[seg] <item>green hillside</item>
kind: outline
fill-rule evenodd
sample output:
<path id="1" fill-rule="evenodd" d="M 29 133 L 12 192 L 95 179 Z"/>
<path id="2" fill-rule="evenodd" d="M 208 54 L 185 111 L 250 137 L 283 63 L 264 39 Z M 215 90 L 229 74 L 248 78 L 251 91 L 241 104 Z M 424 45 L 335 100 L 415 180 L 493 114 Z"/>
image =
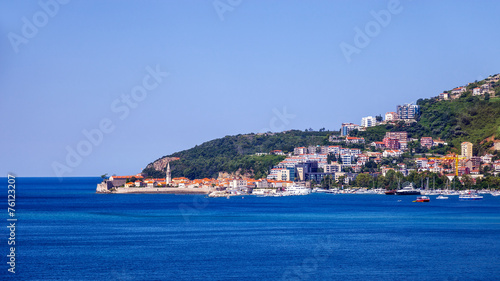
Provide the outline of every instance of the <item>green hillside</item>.
<path id="1" fill-rule="evenodd" d="M 179 157 L 180 159 L 172 163 L 172 177 L 186 177 L 190 179 L 201 178 L 216 178 L 219 172 L 225 172 L 232 173 L 237 171 L 251 174 L 256 178 L 260 178 L 266 176 L 270 168 L 284 159 L 286 157 L 275 155 L 255 156 L 254 153 L 267 153 L 273 150 L 281 150 L 284 152 L 292 152 L 295 147 L 303 146 L 328 144 L 328 136 L 335 132 L 324 131 L 320 132 L 314 131 L 303 131 L 294 130 L 285 132 L 272 134 L 250 134 L 231 136 L 213 140 L 204 143 L 193 148 L 162 157 Z M 164 172 L 156 171 L 151 164 L 142 171 L 148 176 L 157 177 L 164 177 Z"/>
<path id="2" fill-rule="evenodd" d="M 500 98 L 490 98 L 488 94 L 483 96 L 472 96 L 471 89 L 479 85 L 483 84 L 482 81 L 469 84 L 466 91 L 460 98 L 453 100 L 445 100 L 441 101 L 437 98 L 421 99 L 417 101 L 421 112 L 417 123 L 406 124 L 401 122 L 368 128 L 365 132 L 354 132 L 353 135 L 363 137 L 369 141 L 380 141 L 384 136 L 386 131 L 407 131 L 410 138 L 418 138 L 426 136 L 436 138 L 440 138 L 448 142 L 452 148 L 458 149 L 462 141 L 468 141 L 474 144 L 475 154 L 484 154 L 488 148 L 492 146 L 492 142 L 488 142 L 486 139 L 492 137 L 500 140 Z M 493 83 L 493 89 L 497 94 L 500 89 L 499 83 Z"/>
<path id="3" fill-rule="evenodd" d="M 418 139 L 425 136 L 442 139 L 449 143 L 449 147 L 433 148 L 433 153 L 443 154 L 449 151 L 459 152 L 461 142 L 468 141 L 474 143 L 474 155 L 483 155 L 493 144 L 491 137 L 500 139 L 500 87 L 499 82 L 490 84 L 495 97 L 491 99 L 489 94 L 478 96 L 472 96 L 472 89 L 485 83 L 485 80 L 468 84 L 466 93 L 454 100 L 445 100 L 441 101 L 437 98 L 421 99 L 417 101 L 421 112 L 417 122 L 411 123 L 400 122 L 393 124 L 381 125 L 369 128 L 365 131 L 353 131 L 351 135 L 365 138 L 368 144 L 373 141 L 381 141 L 387 131 L 407 131 L 410 138 Z M 255 156 L 255 153 L 267 153 L 273 150 L 281 150 L 285 152 L 292 152 L 295 147 L 328 144 L 328 136 L 339 132 L 319 131 L 321 132 L 292 130 L 286 132 L 271 134 L 249 134 L 233 136 L 228 136 L 206 142 L 193 148 L 162 157 L 154 162 L 166 157 L 179 157 L 180 159 L 172 163 L 172 177 L 186 177 L 190 179 L 201 178 L 216 178 L 220 172 L 247 174 L 256 178 L 265 177 L 272 166 L 283 160 L 284 156 L 271 155 Z M 143 171 L 146 176 L 155 177 L 163 177 L 165 172 L 155 170 L 152 162 Z M 413 143 L 417 151 L 419 146 Z"/>
<path id="4" fill-rule="evenodd" d="M 476 147 L 487 138 L 491 137 L 500 138 L 500 99 L 492 99 L 486 100 L 483 98 L 468 96 L 464 97 L 453 101 L 444 101 L 426 100 L 422 101 L 422 115 L 419 122 L 420 127 L 424 129 L 422 131 L 430 136 L 436 137 L 440 137 L 451 142 L 456 148 L 463 141 L 471 141 Z"/>

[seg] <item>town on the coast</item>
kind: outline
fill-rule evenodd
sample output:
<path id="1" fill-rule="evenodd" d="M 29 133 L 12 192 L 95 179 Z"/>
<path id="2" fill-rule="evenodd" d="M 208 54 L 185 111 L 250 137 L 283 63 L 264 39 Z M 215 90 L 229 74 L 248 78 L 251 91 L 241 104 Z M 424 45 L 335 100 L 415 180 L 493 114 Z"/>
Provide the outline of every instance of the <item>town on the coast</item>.
<path id="1" fill-rule="evenodd" d="M 498 189 L 500 185 L 500 156 L 495 152 L 500 151 L 500 140 L 491 139 L 488 149 L 475 150 L 472 142 L 464 141 L 452 153 L 446 141 L 428 136 L 412 138 L 410 133 L 404 130 L 396 131 L 388 131 L 378 139 L 369 141 L 359 136 L 371 127 L 383 125 L 396 127 L 401 124 L 412 127 L 421 113 L 420 106 L 414 103 L 397 105 L 394 112 L 388 112 L 384 115 L 363 117 L 360 124 L 342 123 L 339 131 L 328 136 L 328 145 L 322 145 L 294 147 L 292 151 L 275 150 L 257 153 L 256 156 L 273 155 L 280 155 L 284 157 L 282 161 L 270 168 L 267 175 L 261 178 L 237 177 L 232 176 L 215 178 L 189 179 L 185 177 L 171 177 L 171 165 L 175 165 L 176 158 L 169 159 L 163 167 L 164 178 L 148 178 L 143 174 L 105 177 L 97 188 L 97 193 L 164 193 L 187 194 L 207 194 L 211 197 L 225 197 L 245 195 L 272 196 L 306 195 L 314 192 L 321 193 L 339 193 L 405 195 L 439 195 L 438 199 L 444 199 L 449 195 L 459 195 L 465 199 L 480 199 L 480 193 L 489 193 L 495 196 L 500 195 Z M 480 83 L 468 84 L 440 94 L 433 99 L 440 102 L 449 102 L 467 95 L 484 99 L 497 98 L 500 73 L 489 77 Z"/>

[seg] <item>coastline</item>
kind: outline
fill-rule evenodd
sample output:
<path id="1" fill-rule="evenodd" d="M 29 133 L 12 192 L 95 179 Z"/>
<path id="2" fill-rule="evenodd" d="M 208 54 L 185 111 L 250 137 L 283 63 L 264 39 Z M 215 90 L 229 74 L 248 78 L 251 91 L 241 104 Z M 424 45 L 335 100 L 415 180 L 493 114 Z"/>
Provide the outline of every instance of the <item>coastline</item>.
<path id="1" fill-rule="evenodd" d="M 194 189 L 188 188 L 160 188 L 156 187 L 152 188 L 146 187 L 139 187 L 135 188 L 115 188 L 115 190 L 110 190 L 106 192 L 101 192 L 97 191 L 96 193 L 107 194 L 181 194 L 179 195 L 186 194 L 201 194 L 199 195 L 207 194 L 211 191 L 207 188 L 198 188 Z"/>

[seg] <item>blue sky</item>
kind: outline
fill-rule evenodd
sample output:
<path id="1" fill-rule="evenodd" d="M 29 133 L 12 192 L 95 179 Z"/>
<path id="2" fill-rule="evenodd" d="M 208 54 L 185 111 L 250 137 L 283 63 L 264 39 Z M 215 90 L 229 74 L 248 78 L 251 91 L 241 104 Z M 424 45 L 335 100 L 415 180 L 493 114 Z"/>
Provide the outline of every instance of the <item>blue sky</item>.
<path id="1" fill-rule="evenodd" d="M 0 1 L 0 128 L 2 135 L 0 142 L 0 172 L 5 175 L 9 172 L 22 176 L 92 176 L 104 174 L 135 174 L 155 159 L 215 138 L 244 133 L 305 128 L 338 130 L 342 122 L 360 123 L 361 117 L 394 111 L 397 104 L 415 101 L 419 98 L 435 96 L 441 92 L 500 72 L 500 39 L 498 35 L 500 1 L 255 1 L 70 1 L 42 0 L 38 1 Z M 356 52 L 346 57 L 341 45 L 356 48 Z M 356 35 L 369 39 L 356 41 Z M 381 15 L 378 23 L 373 13 Z"/>

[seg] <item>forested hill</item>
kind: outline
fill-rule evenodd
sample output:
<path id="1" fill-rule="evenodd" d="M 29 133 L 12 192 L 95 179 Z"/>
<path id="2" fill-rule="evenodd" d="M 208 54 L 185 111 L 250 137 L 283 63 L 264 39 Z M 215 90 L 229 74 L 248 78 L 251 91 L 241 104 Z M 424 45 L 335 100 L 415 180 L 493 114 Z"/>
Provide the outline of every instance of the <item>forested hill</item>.
<path id="1" fill-rule="evenodd" d="M 458 98 L 453 100 L 440 100 L 436 97 L 428 99 L 421 99 L 417 101 L 421 112 L 417 123 L 411 123 L 407 124 L 400 122 L 393 124 L 381 125 L 369 128 L 363 132 L 353 132 L 352 135 L 363 137 L 368 141 L 380 141 L 387 131 L 407 131 L 410 138 L 418 139 L 426 136 L 436 138 L 440 138 L 448 142 L 453 150 L 459 153 L 460 143 L 466 140 L 474 144 L 474 154 L 479 155 L 484 154 L 493 144 L 494 139 L 500 139 L 500 83 L 492 83 L 492 88 L 496 96 L 491 98 L 489 94 L 477 96 L 472 96 L 472 89 L 480 84 L 483 81 L 472 83 L 467 86 L 467 91 Z"/>
<path id="2" fill-rule="evenodd" d="M 371 127 L 364 131 L 357 131 L 351 132 L 351 136 L 364 137 L 368 145 L 373 141 L 381 141 L 387 131 L 407 131 L 410 138 L 419 139 L 426 136 L 447 141 L 450 146 L 441 148 L 443 153 L 450 151 L 460 153 L 460 142 L 467 141 L 474 143 L 474 155 L 482 155 L 491 148 L 495 139 L 500 141 L 500 85 L 497 74 L 494 82 L 484 80 L 467 84 L 465 92 L 451 100 L 440 100 L 436 97 L 427 99 L 421 99 L 416 102 L 420 107 L 421 114 L 414 123 L 399 122 Z M 294 147 L 316 145 L 328 145 L 328 135 L 340 132 L 318 131 L 307 130 L 305 131 L 294 130 L 285 132 L 272 134 L 249 134 L 226 137 L 209 141 L 193 148 L 162 157 L 149 164 L 143 171 L 147 176 L 163 178 L 167 157 L 177 157 L 181 159 L 171 163 L 173 177 L 186 177 L 190 179 L 210 177 L 217 178 L 219 172 L 236 173 L 257 178 L 266 176 L 271 167 L 284 159 L 284 156 L 273 155 L 255 156 L 254 153 L 267 153 L 273 150 L 281 150 L 286 153 L 293 151 Z M 473 89 L 478 87 L 488 82 L 491 87 L 490 93 L 472 96 Z M 417 146 L 419 143 L 410 143 Z"/>
<path id="3" fill-rule="evenodd" d="M 162 157 L 154 162 L 149 164 L 143 171 L 147 176 L 160 177 L 164 177 L 164 172 L 153 167 L 154 163 L 166 157 L 178 157 L 181 159 L 171 163 L 172 177 L 186 177 L 190 179 L 201 178 L 217 178 L 219 172 L 233 173 L 237 172 L 258 178 L 265 176 L 271 167 L 284 159 L 284 156 L 273 155 L 255 156 L 255 153 L 268 153 L 273 150 L 281 150 L 284 152 L 292 152 L 295 147 L 315 145 L 323 145 L 328 143 L 328 135 L 339 132 L 320 131 L 306 131 L 293 130 L 279 133 L 257 134 L 250 134 L 230 136 L 209 141 L 186 150 Z"/>

